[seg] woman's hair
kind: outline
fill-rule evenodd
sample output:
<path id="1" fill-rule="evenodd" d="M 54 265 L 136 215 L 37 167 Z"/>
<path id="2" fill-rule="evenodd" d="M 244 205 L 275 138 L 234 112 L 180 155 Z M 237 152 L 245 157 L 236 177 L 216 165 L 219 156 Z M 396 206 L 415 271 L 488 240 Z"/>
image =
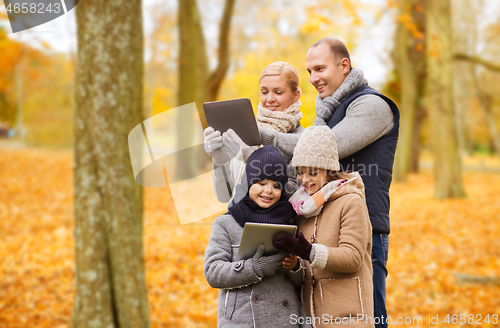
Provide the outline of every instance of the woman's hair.
<path id="1" fill-rule="evenodd" d="M 327 177 L 329 182 L 332 181 L 341 179 L 345 180 L 349 180 L 350 178 L 349 172 L 337 171 L 327 170 Z"/>
<path id="2" fill-rule="evenodd" d="M 292 91 L 292 92 L 296 92 L 299 87 L 299 83 L 298 74 L 296 70 L 293 66 L 286 62 L 280 61 L 269 64 L 264 68 L 262 72 L 259 81 L 260 82 L 264 76 L 283 76 L 288 83 Z"/>

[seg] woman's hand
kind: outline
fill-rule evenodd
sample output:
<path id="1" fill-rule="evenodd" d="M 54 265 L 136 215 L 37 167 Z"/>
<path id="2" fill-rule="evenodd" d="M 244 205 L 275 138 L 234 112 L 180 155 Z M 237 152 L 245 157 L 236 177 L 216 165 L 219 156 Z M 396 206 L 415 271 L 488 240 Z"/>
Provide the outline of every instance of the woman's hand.
<path id="1" fill-rule="evenodd" d="M 286 257 L 283 262 L 283 268 L 290 270 L 297 270 L 298 268 L 298 260 L 296 255 L 290 254 L 290 256 Z"/>
<path id="2" fill-rule="evenodd" d="M 211 127 L 207 127 L 204 131 L 204 148 L 208 155 L 212 158 L 215 163 L 219 164 L 223 164 L 227 163 L 230 159 L 229 153 L 222 149 L 223 145 L 222 140 L 222 136 L 220 131 L 216 131 Z"/>
<path id="3" fill-rule="evenodd" d="M 223 134 L 223 139 L 222 141 L 224 145 L 223 149 L 225 150 L 234 157 L 238 154 L 241 148 L 241 153 L 243 157 L 242 161 L 246 163 L 248 157 L 259 147 L 255 146 L 249 146 L 238 136 L 234 130 L 228 128 L 228 131 Z"/>

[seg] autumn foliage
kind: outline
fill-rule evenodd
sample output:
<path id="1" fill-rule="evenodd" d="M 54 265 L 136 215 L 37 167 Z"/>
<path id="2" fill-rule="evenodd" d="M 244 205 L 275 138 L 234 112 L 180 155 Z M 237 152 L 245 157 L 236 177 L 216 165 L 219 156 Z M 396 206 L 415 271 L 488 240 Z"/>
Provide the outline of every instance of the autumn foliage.
<path id="1" fill-rule="evenodd" d="M 450 326 L 443 321 L 448 314 L 500 314 L 499 284 L 500 268 L 500 205 L 500 173 L 465 172 L 468 199 L 439 201 L 433 199 L 433 180 L 429 173 L 411 176 L 408 184 L 391 187 L 391 225 L 387 306 L 389 317 L 422 317 L 424 326 Z M 74 294 L 74 261 L 72 209 L 72 153 L 68 151 L 52 151 L 33 149 L 17 150 L 0 148 L 0 225 L 0 257 L 0 327 L 69 327 Z M 179 226 L 167 189 L 145 188 L 146 209 L 144 237 L 147 280 L 152 327 L 216 327 L 217 291 L 209 286 L 203 276 L 204 249 L 211 231 L 211 220 L 206 219 L 184 226 Z M 428 314 L 439 315 L 440 325 L 428 325 Z M 470 326 L 485 327 L 500 326 L 484 323 Z"/>

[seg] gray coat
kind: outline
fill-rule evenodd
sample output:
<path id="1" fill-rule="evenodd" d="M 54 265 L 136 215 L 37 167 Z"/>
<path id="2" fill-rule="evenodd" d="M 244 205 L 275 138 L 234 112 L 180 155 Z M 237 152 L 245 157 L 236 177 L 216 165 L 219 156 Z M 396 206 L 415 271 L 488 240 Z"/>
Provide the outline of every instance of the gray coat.
<path id="1" fill-rule="evenodd" d="M 224 214 L 214 220 L 210 239 L 205 251 L 205 260 L 204 273 L 209 284 L 214 288 L 219 288 L 218 307 L 218 322 L 217 327 L 236 327 L 240 328 L 247 327 L 299 327 L 298 323 L 292 325 L 291 318 L 304 315 L 304 311 L 298 299 L 297 289 L 301 287 L 304 277 L 304 270 L 302 266 L 295 272 L 283 269 L 278 270 L 273 276 L 260 277 L 254 272 L 252 258 L 236 261 L 243 228 L 240 227 L 230 214 Z"/>

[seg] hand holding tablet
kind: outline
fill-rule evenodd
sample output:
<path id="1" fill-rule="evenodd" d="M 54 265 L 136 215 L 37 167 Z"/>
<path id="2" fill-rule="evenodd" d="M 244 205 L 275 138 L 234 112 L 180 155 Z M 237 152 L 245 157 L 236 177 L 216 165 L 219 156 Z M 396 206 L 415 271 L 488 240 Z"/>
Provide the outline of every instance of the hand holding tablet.
<path id="1" fill-rule="evenodd" d="M 295 235 L 297 229 L 297 225 L 269 224 L 247 222 L 245 224 L 237 256 L 237 260 L 247 259 L 253 256 L 256 252 L 260 244 L 264 244 L 265 249 L 264 251 L 264 255 L 274 254 L 280 252 L 279 250 L 274 247 L 272 242 L 275 234 L 282 232 L 286 232 L 293 236 Z"/>
<path id="2" fill-rule="evenodd" d="M 261 144 L 260 134 L 258 128 L 250 100 L 247 98 L 242 98 L 240 99 L 235 99 L 222 101 L 208 102 L 203 104 L 204 111 L 208 126 L 214 128 L 214 130 L 223 133 L 227 132 L 231 128 L 240 139 L 248 146 L 257 146 Z"/>

